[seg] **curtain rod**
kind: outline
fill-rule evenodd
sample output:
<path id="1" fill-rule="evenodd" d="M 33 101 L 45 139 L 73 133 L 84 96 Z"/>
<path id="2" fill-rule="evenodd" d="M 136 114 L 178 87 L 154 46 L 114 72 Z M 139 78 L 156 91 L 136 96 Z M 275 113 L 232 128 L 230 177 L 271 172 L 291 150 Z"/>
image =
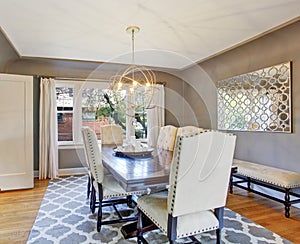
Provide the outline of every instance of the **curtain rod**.
<path id="1" fill-rule="evenodd" d="M 109 79 L 99 79 L 83 78 L 75 78 L 59 77 L 51 77 L 58 80 L 63 80 L 78 81 L 87 81 L 102 82 L 109 82 Z"/>
<path id="2" fill-rule="evenodd" d="M 83 78 L 74 78 L 62 77 L 46 76 L 36 76 L 39 77 L 45 77 L 52 78 L 58 80 L 64 80 L 68 81 L 66 80 L 73 81 L 83 81 L 100 82 L 108 82 L 109 84 L 110 80 L 108 79 L 97 79 L 85 78 L 87 79 Z M 156 84 L 160 84 L 165 86 L 166 84 L 166 82 L 156 82 Z"/>

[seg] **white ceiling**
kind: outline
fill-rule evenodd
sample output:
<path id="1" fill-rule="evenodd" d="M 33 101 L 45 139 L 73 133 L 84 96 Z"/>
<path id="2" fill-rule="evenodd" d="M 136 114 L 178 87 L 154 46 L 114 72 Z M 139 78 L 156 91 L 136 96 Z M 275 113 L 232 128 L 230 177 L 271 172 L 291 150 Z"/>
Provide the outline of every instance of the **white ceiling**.
<path id="1" fill-rule="evenodd" d="M 300 0 L 125 0 L 25 0 L 0 0 L 0 26 L 21 57 L 34 57 L 68 59 L 118 63 L 131 63 L 131 36 L 124 31 L 128 25 L 137 25 L 141 27 L 141 31 L 137 35 L 135 41 L 135 63 L 157 67 L 182 68 L 193 63 L 204 59 L 263 33 L 299 16 L 300 12 Z"/>

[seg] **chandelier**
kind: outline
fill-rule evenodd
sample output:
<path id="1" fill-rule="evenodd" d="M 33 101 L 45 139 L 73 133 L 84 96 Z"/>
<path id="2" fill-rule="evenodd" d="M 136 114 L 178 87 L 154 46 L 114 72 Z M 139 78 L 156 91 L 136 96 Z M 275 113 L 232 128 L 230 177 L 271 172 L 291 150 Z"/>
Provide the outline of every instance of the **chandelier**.
<path id="1" fill-rule="evenodd" d="M 156 82 L 156 77 L 153 71 L 146 67 L 135 64 L 135 35 L 140 31 L 140 27 L 136 26 L 130 26 L 126 28 L 126 32 L 131 35 L 132 45 L 132 55 L 131 64 L 128 68 L 112 77 L 111 80 L 111 90 L 117 93 L 121 93 L 126 90 L 127 96 L 132 96 L 131 100 L 126 100 L 132 105 L 130 106 L 136 109 L 140 108 L 147 109 L 153 108 L 152 101 L 154 90 L 154 85 Z"/>

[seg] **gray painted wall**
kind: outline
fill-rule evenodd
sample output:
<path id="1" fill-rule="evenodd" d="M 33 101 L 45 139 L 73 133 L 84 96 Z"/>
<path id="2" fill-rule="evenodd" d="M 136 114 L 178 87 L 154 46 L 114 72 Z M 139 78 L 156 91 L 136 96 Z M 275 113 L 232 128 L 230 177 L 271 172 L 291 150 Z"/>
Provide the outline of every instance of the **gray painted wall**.
<path id="1" fill-rule="evenodd" d="M 18 59 L 18 55 L 2 33 L 0 28 L 0 67 L 0 71 L 3 73 L 7 73 L 7 68 L 14 60 Z"/>
<path id="2" fill-rule="evenodd" d="M 292 113 L 293 133 L 289 134 L 282 133 L 260 132 L 233 132 L 237 137 L 237 143 L 235 155 L 236 158 L 247 160 L 298 172 L 300 173 L 300 82 L 300 21 L 297 22 L 258 39 L 201 63 L 199 65 L 201 72 L 194 67 L 183 71 L 188 75 L 187 82 L 198 85 L 197 90 L 201 95 L 201 90 L 210 91 L 210 96 L 203 99 L 208 106 L 212 121 L 216 121 L 216 94 L 212 84 L 219 80 L 252 71 L 262 68 L 288 61 L 292 61 Z M 212 123 L 212 128 L 216 124 Z M 198 83 L 194 82 L 198 80 Z"/>
<path id="3" fill-rule="evenodd" d="M 39 92 L 40 94 L 39 78 L 36 76 L 34 76 L 33 81 L 33 124 L 34 130 L 33 128 L 34 134 L 33 133 L 34 151 L 34 170 L 38 170 L 39 166 L 39 105 L 39 99 L 40 97 Z"/>

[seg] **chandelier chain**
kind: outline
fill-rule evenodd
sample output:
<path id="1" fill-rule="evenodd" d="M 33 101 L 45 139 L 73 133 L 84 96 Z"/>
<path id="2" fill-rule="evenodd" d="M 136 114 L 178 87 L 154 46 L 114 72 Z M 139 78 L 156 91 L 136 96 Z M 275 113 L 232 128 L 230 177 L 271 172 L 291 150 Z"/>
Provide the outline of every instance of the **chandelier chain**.
<path id="1" fill-rule="evenodd" d="M 132 63 L 133 65 L 135 61 L 134 58 L 135 60 L 135 55 L 134 51 L 135 47 L 135 43 L 134 40 L 135 42 L 134 38 L 135 40 L 135 35 L 134 34 L 135 30 L 134 29 L 130 30 L 132 31 Z"/>

